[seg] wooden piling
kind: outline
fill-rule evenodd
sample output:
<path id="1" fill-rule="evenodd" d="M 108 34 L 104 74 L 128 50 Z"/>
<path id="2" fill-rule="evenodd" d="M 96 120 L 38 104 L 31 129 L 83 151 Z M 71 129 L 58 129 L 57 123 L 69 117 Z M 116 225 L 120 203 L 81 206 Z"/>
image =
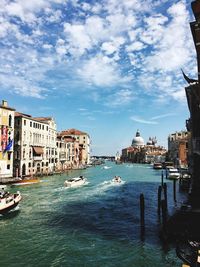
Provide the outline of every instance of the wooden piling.
<path id="1" fill-rule="evenodd" d="M 161 178 L 161 186 L 163 187 L 164 174 L 162 169 Z"/>
<path id="2" fill-rule="evenodd" d="M 165 198 L 164 200 L 161 200 L 161 204 L 162 214 L 162 226 L 164 233 L 166 230 L 167 216 L 167 206 Z"/>
<path id="3" fill-rule="evenodd" d="M 161 184 L 158 188 L 158 206 L 157 211 L 159 216 L 160 216 L 161 206 L 161 199 L 162 187 Z"/>
<path id="4" fill-rule="evenodd" d="M 163 186 L 164 192 L 164 199 L 166 202 L 166 211 L 168 209 L 168 205 L 167 194 L 167 185 L 165 182 Z"/>
<path id="5" fill-rule="evenodd" d="M 176 202 L 176 179 L 174 179 L 173 182 L 173 194 L 174 202 Z"/>
<path id="6" fill-rule="evenodd" d="M 145 227 L 145 204 L 144 195 L 142 194 L 140 194 L 140 217 L 141 229 L 141 233 L 144 233 Z"/>
<path id="7" fill-rule="evenodd" d="M 165 172 L 166 180 L 168 177 L 168 169 L 166 167 Z"/>

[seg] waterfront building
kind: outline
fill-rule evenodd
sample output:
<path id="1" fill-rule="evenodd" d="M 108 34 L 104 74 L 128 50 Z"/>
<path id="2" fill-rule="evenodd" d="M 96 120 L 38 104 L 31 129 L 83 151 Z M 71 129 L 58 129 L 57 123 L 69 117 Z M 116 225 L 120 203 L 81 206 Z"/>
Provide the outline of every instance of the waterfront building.
<path id="1" fill-rule="evenodd" d="M 132 140 L 131 146 L 130 146 L 126 148 L 122 149 L 122 153 L 121 160 L 125 162 L 141 162 L 140 154 L 141 148 L 145 145 L 144 140 L 140 135 L 140 133 L 138 129 L 135 135 Z"/>
<path id="2" fill-rule="evenodd" d="M 132 141 L 132 145 L 129 147 L 122 149 L 122 161 L 127 162 L 147 163 L 156 162 L 161 162 L 165 161 L 166 153 L 166 149 L 161 146 L 156 146 L 157 142 L 156 137 L 149 137 L 147 144 L 145 144 L 144 139 L 140 136 L 140 132 L 137 130 L 136 134 Z"/>
<path id="3" fill-rule="evenodd" d="M 15 109 L 9 107 L 7 102 L 8 101 L 2 100 L 2 104 L 0 106 L 0 178 L 8 178 L 13 176 L 13 149 L 14 129 L 14 115 Z"/>
<path id="4" fill-rule="evenodd" d="M 15 127 L 14 158 L 14 171 L 13 176 L 17 177 L 29 176 L 52 173 L 55 169 L 56 159 L 56 124 L 53 118 L 35 118 L 30 115 L 17 112 L 15 114 Z"/>
<path id="5" fill-rule="evenodd" d="M 77 164 L 85 165 L 90 163 L 90 136 L 85 132 L 75 129 L 69 129 L 67 130 L 62 131 L 57 135 L 66 139 L 67 138 L 75 138 L 75 140 L 73 143 L 73 162 L 74 160 L 78 163 Z M 77 146 L 78 143 L 78 148 Z"/>
<path id="6" fill-rule="evenodd" d="M 75 139 L 77 138 L 73 137 L 64 136 L 59 133 L 57 135 L 57 151 L 58 155 L 57 170 L 60 171 L 64 171 L 68 169 L 75 168 L 79 168 L 80 163 L 79 152 L 80 154 L 79 147 L 79 142 Z"/>
<path id="7" fill-rule="evenodd" d="M 135 136 L 132 140 L 132 145 L 131 146 L 136 148 L 136 147 L 140 148 L 138 147 L 143 147 L 145 144 L 144 140 L 140 135 L 140 133 L 138 129 Z"/>
<path id="8" fill-rule="evenodd" d="M 179 131 L 181 132 L 176 132 L 169 135 L 168 138 L 168 156 L 169 160 L 173 162 L 176 165 L 182 167 L 186 167 L 188 164 L 188 144 L 189 136 L 190 136 L 188 131 Z"/>
<path id="9" fill-rule="evenodd" d="M 149 144 L 145 145 L 141 152 L 144 156 L 143 157 L 143 161 L 146 163 L 165 162 L 166 158 L 167 150 L 162 146 L 158 146 L 154 144 L 155 145 L 147 145 Z"/>
<path id="10" fill-rule="evenodd" d="M 47 159 L 49 163 L 48 170 L 50 172 L 54 172 L 56 168 L 56 164 L 58 160 L 57 149 L 56 141 L 57 137 L 57 126 L 55 121 L 54 118 L 50 117 L 34 117 L 35 120 L 48 124 L 48 136 L 46 136 L 46 159 Z"/>
<path id="11" fill-rule="evenodd" d="M 192 207 L 200 207 L 200 123 L 199 125 L 200 117 L 200 108 L 199 110 L 200 104 L 200 51 L 199 47 L 200 33 L 200 2 L 196 0 L 191 3 L 194 16 L 196 21 L 190 22 L 190 26 L 195 47 L 196 51 L 197 59 L 197 67 L 198 79 L 192 79 L 188 77 L 183 73 L 184 78 L 189 85 L 185 88 L 188 106 L 190 114 L 190 118 L 186 123 L 187 130 L 189 130 L 191 134 L 190 136 L 190 140 L 189 144 L 191 145 L 190 153 L 190 170 L 192 179 L 190 199 Z"/>

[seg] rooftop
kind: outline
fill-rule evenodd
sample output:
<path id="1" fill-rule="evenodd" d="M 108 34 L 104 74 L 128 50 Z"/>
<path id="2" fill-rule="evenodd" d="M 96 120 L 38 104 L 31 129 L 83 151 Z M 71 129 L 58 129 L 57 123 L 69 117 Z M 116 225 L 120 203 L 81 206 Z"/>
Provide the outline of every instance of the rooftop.
<path id="1" fill-rule="evenodd" d="M 65 130 L 60 132 L 59 135 L 63 135 L 61 136 L 66 135 L 89 135 L 85 132 L 83 132 L 79 130 L 73 128 L 71 129 Z"/>

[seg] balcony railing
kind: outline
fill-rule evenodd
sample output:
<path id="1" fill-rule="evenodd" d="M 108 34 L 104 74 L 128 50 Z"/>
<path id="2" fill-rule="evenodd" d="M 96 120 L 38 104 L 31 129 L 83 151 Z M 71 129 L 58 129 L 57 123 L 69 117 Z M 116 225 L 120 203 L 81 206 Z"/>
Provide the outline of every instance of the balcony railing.
<path id="1" fill-rule="evenodd" d="M 33 160 L 37 161 L 41 161 L 42 160 L 42 156 L 33 156 Z"/>

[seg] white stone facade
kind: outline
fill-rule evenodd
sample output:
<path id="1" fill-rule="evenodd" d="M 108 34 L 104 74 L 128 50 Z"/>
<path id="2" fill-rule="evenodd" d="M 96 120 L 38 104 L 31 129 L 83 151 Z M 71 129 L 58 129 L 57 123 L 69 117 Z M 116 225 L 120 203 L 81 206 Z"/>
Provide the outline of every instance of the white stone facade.
<path id="1" fill-rule="evenodd" d="M 14 128 L 14 111 L 16 111 L 12 108 L 8 107 L 7 101 L 2 100 L 2 105 L 0 105 L 0 179 L 9 178 L 13 176 L 13 148 Z"/>
<path id="2" fill-rule="evenodd" d="M 56 150 L 56 126 L 55 121 L 51 118 L 34 118 L 26 114 L 16 113 L 15 116 L 15 138 L 14 167 L 14 171 L 13 175 L 16 177 L 30 176 L 43 174 L 47 174 L 54 171 L 57 159 Z"/>

